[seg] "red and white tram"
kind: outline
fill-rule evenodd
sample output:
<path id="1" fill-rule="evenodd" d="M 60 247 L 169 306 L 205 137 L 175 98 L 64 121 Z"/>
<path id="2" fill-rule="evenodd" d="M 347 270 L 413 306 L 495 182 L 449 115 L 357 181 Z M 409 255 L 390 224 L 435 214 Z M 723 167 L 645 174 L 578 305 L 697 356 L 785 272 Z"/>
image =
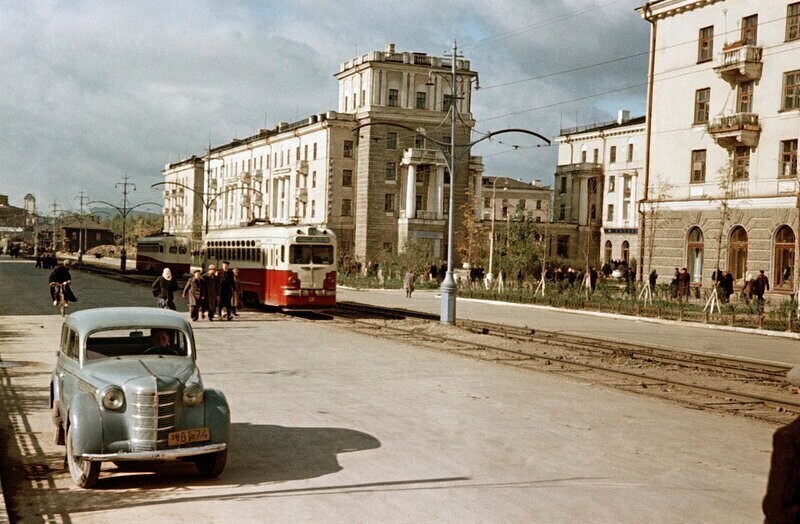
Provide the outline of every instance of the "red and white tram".
<path id="1" fill-rule="evenodd" d="M 189 273 L 190 265 L 189 240 L 183 237 L 164 234 L 156 236 L 139 238 L 137 242 L 136 265 L 136 271 L 147 273 L 161 273 L 164 268 L 169 268 L 174 276 L 179 276 L 185 273 Z"/>
<path id="2" fill-rule="evenodd" d="M 301 225 L 281 225 L 263 224 L 240 228 L 211 231 L 206 237 L 201 254 L 207 265 L 212 263 L 220 267 L 221 261 L 228 260 L 233 268 L 238 268 L 244 301 L 287 308 L 316 308 L 336 306 L 336 237 L 329 228 Z"/>

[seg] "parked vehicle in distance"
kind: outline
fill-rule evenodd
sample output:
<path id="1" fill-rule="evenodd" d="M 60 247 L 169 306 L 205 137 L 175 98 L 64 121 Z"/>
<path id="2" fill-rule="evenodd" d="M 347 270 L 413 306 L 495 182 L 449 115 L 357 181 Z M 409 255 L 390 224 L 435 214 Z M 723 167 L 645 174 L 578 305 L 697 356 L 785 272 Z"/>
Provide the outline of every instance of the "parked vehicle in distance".
<path id="1" fill-rule="evenodd" d="M 201 256 L 207 264 L 214 263 L 218 267 L 223 260 L 229 261 L 233 267 L 239 268 L 243 301 L 290 309 L 334 307 L 336 303 L 336 237 L 330 228 L 319 226 L 280 224 L 260 224 L 239 228 L 223 229 L 210 231 L 204 240 Z"/>
<path id="2" fill-rule="evenodd" d="M 84 488 L 92 487 L 98 479 L 102 462 L 186 460 L 193 462 L 202 476 L 212 478 L 221 475 L 226 464 L 230 429 L 229 407 L 221 391 L 204 388 L 199 370 L 196 365 L 197 353 L 191 325 L 179 314 L 170 310 L 140 307 L 116 307 L 83 310 L 67 316 L 62 327 L 56 366 L 50 383 L 50 401 L 55 429 L 55 443 L 66 446 L 66 460 L 73 483 Z"/>
<path id="3" fill-rule="evenodd" d="M 136 271 L 143 273 L 161 274 L 164 268 L 169 268 L 175 277 L 189 273 L 191 258 L 189 250 L 189 242 L 187 238 L 166 234 L 139 238 L 137 242 L 136 265 Z"/>

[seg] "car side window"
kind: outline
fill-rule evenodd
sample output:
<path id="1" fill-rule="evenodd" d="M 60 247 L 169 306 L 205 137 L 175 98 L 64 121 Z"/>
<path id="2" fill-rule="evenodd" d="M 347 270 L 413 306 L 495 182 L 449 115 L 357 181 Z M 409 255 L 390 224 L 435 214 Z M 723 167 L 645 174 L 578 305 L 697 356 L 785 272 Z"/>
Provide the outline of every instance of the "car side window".
<path id="1" fill-rule="evenodd" d="M 69 329 L 66 325 L 62 325 L 61 339 L 60 344 L 60 350 L 65 353 L 66 353 L 67 341 L 68 339 Z"/>
<path id="2" fill-rule="evenodd" d="M 78 359 L 79 354 L 78 347 L 78 336 L 76 332 L 70 329 L 67 334 L 67 338 L 66 342 L 64 346 L 64 351 L 66 356 L 72 359 Z"/>

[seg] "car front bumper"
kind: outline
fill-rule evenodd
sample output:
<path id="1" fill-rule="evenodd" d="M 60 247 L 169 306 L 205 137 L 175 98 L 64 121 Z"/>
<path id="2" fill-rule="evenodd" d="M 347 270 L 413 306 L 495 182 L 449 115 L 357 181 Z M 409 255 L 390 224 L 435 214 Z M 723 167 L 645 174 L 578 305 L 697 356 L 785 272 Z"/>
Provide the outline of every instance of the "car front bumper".
<path id="1" fill-rule="evenodd" d="M 112 461 L 116 462 L 123 461 L 163 461 L 178 460 L 182 458 L 218 452 L 227 449 L 227 443 L 219 443 L 200 446 L 149 451 L 127 452 L 123 452 L 100 454 L 84 454 L 80 456 L 81 459 L 92 462 Z"/>

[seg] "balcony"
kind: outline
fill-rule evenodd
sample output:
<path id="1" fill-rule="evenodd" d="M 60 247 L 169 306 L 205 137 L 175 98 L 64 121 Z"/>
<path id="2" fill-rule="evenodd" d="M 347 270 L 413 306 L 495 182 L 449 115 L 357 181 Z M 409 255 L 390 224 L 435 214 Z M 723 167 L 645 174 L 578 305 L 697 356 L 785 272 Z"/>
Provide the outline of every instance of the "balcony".
<path id="1" fill-rule="evenodd" d="M 747 146 L 752 148 L 757 146 L 761 130 L 758 114 L 750 113 L 739 113 L 732 115 L 717 118 L 708 124 L 707 129 L 719 146 L 729 149 L 742 145 Z"/>
<path id="2" fill-rule="evenodd" d="M 723 79 L 730 83 L 733 86 L 743 81 L 754 80 L 760 79 L 762 70 L 762 48 L 751 45 L 746 45 L 739 42 L 726 45 L 721 53 L 720 65 L 714 67 L 715 72 Z"/>
<path id="3" fill-rule="evenodd" d="M 583 162 L 557 166 L 556 175 L 590 176 L 602 176 L 603 172 L 603 167 L 601 163 Z"/>
<path id="4" fill-rule="evenodd" d="M 421 220 L 437 220 L 436 211 L 419 210 L 415 210 L 415 218 Z"/>

